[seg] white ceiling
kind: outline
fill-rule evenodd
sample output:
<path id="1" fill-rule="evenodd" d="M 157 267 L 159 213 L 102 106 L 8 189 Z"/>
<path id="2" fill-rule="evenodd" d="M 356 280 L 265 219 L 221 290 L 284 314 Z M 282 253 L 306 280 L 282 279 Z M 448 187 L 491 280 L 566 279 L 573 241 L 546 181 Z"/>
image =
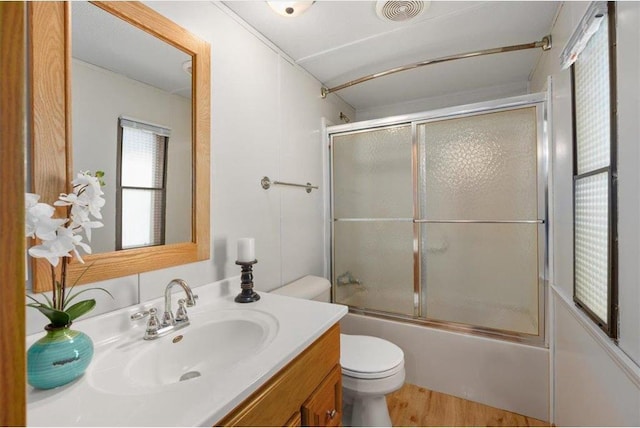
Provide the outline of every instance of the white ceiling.
<path id="1" fill-rule="evenodd" d="M 192 76 L 183 70 L 183 63 L 192 59 L 189 55 L 138 28 L 131 25 L 120 19 L 85 1 L 72 1 L 72 56 L 89 63 L 174 94 L 191 99 L 191 84 Z"/>
<path id="2" fill-rule="evenodd" d="M 488 2 L 432 1 L 426 12 L 411 21 L 400 23 L 382 20 L 375 14 L 376 1 L 321 1 L 296 18 L 283 17 L 273 12 L 264 1 L 227 1 L 223 3 L 283 51 L 302 67 L 328 87 L 335 86 L 360 77 L 410 63 L 478 50 L 538 41 L 550 32 L 560 2 L 532 1 Z M 524 51 L 505 53 L 438 64 L 396 74 L 360 84 L 337 92 L 346 101 L 357 109 L 366 109 L 389 104 L 512 83 L 528 81 L 542 52 L 541 48 Z"/>

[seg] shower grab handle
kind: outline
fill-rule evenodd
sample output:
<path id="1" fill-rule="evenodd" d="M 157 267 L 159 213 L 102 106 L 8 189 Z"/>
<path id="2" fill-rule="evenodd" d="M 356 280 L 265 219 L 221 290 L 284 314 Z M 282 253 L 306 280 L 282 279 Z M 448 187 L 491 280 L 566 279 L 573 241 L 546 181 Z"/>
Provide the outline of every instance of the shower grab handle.
<path id="1" fill-rule="evenodd" d="M 453 223 L 462 224 L 544 224 L 547 222 L 543 219 L 533 220 L 433 220 L 423 219 L 401 218 L 334 218 L 334 222 L 374 222 L 379 221 L 394 222 L 410 222 L 424 224 L 422 223 L 431 224 L 449 224 Z"/>

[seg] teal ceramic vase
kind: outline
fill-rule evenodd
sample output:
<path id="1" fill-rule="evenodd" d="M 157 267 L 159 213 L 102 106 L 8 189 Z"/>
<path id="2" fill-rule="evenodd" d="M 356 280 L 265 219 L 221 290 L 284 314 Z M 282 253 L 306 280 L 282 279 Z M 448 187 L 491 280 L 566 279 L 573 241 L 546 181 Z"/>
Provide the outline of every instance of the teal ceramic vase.
<path id="1" fill-rule="evenodd" d="M 50 389 L 67 384 L 83 374 L 91 361 L 93 354 L 93 344 L 89 336 L 81 332 L 70 329 L 70 324 L 64 327 L 54 327 L 50 324 L 45 327 L 46 335 L 29 347 L 27 354 L 27 381 L 33 387 L 41 389 Z"/>

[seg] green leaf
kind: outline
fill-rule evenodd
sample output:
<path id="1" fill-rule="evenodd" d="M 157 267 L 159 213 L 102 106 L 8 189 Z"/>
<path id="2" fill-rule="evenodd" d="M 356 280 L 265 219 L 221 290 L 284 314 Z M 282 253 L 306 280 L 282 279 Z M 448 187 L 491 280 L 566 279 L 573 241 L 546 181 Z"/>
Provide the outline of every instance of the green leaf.
<path id="1" fill-rule="evenodd" d="M 51 300 L 47 295 L 43 293 L 44 294 L 41 294 L 46 301 L 49 307 L 53 307 L 53 304 Z"/>
<path id="2" fill-rule="evenodd" d="M 66 294 L 65 300 L 63 303 L 63 308 L 64 306 L 65 308 L 68 303 L 69 295 L 70 297 L 74 288 L 77 284 L 78 282 L 84 275 L 88 270 L 90 268 L 95 264 L 95 261 L 94 261 L 83 269 L 82 273 L 78 276 L 72 285 L 69 289 Z"/>
<path id="3" fill-rule="evenodd" d="M 43 305 L 43 304 L 31 295 L 27 294 L 26 297 L 30 299 L 34 302 L 39 305 Z M 27 306 L 30 306 L 34 304 L 32 304 L 27 304 Z M 48 305 L 51 306 L 53 305 Z"/>
<path id="4" fill-rule="evenodd" d="M 104 181 L 103 180 L 104 175 L 105 175 L 103 171 L 96 171 L 95 175 L 98 179 L 101 187 L 103 187 L 106 185 Z"/>
<path id="5" fill-rule="evenodd" d="M 40 303 L 36 304 L 30 304 L 26 305 L 37 309 L 50 320 L 51 324 L 55 326 L 64 326 L 68 325 L 71 321 L 71 319 L 68 313 L 51 308 Z"/>
<path id="6" fill-rule="evenodd" d="M 38 308 L 41 307 L 45 307 L 47 306 L 39 302 L 37 303 L 30 303 L 25 305 L 28 307 Z"/>
<path id="7" fill-rule="evenodd" d="M 84 289 L 74 294 L 73 295 L 69 294 L 69 297 L 65 299 L 64 305 L 63 308 L 66 308 L 72 300 L 76 298 L 79 295 L 85 292 L 95 290 L 99 290 L 104 292 L 108 294 L 112 299 L 114 298 L 112 294 L 107 290 L 103 288 L 97 287 L 92 287 L 94 288 Z"/>
<path id="8" fill-rule="evenodd" d="M 88 312 L 94 308 L 96 304 L 95 298 L 87 300 L 81 301 L 73 305 L 66 310 L 70 320 L 72 321 Z"/>

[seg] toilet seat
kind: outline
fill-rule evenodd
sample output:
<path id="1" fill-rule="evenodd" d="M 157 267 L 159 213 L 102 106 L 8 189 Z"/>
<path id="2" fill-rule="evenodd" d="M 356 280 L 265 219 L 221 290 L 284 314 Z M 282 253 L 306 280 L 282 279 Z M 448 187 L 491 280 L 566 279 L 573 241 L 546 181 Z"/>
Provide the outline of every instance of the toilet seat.
<path id="1" fill-rule="evenodd" d="M 388 341 L 376 337 L 366 336 L 341 334 L 341 356 L 340 360 L 343 375 L 361 379 L 379 379 L 391 376 L 400 372 L 404 367 L 404 353 L 398 346 Z"/>

